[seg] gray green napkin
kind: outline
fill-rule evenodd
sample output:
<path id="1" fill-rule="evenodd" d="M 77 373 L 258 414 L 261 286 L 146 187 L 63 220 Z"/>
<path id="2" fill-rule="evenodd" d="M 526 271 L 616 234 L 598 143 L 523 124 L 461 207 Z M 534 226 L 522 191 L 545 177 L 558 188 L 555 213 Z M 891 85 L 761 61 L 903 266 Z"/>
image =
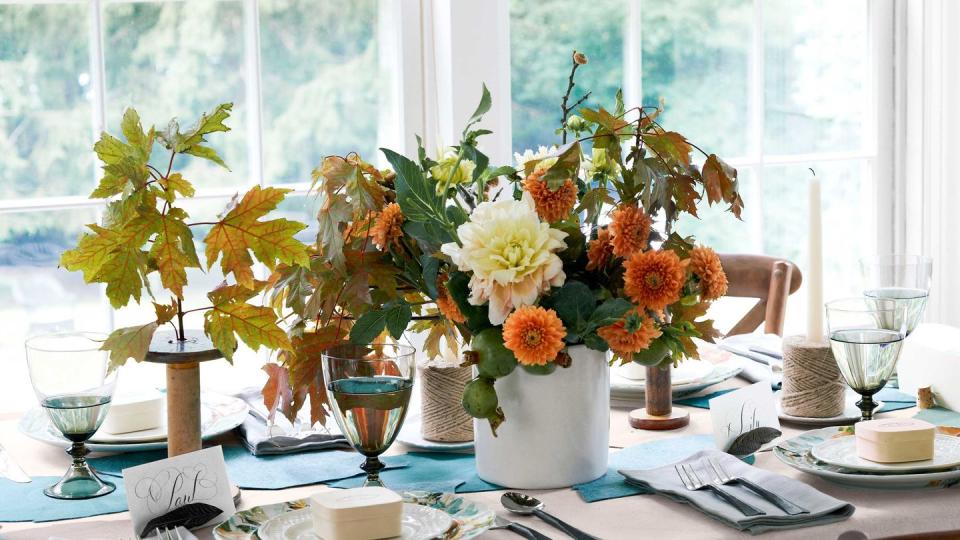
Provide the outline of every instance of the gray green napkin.
<path id="1" fill-rule="evenodd" d="M 855 512 L 854 506 L 825 494 L 799 481 L 748 465 L 728 454 L 715 450 L 703 450 L 682 461 L 693 466 L 704 481 L 714 479 L 703 469 L 705 457 L 720 462 L 724 470 L 732 476 L 742 476 L 792 502 L 808 510 L 808 514 L 791 516 L 746 489 L 736 486 L 722 486 L 725 490 L 753 506 L 764 511 L 766 515 L 751 517 L 745 516 L 708 490 L 690 491 L 686 489 L 672 464 L 654 469 L 642 470 L 619 470 L 629 483 L 647 492 L 660 494 L 681 503 L 689 504 L 709 516 L 731 527 L 754 534 L 772 531 L 821 525 L 845 520 Z"/>

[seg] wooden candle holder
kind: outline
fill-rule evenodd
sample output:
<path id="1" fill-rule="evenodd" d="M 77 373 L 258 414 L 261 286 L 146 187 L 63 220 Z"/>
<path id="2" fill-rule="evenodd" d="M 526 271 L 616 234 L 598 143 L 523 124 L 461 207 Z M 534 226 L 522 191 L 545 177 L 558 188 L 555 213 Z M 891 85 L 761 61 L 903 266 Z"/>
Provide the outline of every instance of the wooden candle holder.
<path id="1" fill-rule="evenodd" d="M 629 423 L 633 428 L 648 430 L 670 430 L 677 429 L 687 426 L 690 420 L 688 411 L 681 409 L 673 409 L 672 404 L 672 383 L 671 378 L 672 366 L 668 365 L 665 369 L 650 366 L 646 367 L 645 408 L 633 410 L 629 414 Z"/>
<path id="2" fill-rule="evenodd" d="M 215 360 L 223 357 L 206 335 L 199 331 L 188 330 L 184 341 L 177 340 L 173 332 L 156 332 L 154 336 L 145 360 L 166 365 L 167 396 L 166 397 L 168 458 L 202 449 L 199 362 Z"/>

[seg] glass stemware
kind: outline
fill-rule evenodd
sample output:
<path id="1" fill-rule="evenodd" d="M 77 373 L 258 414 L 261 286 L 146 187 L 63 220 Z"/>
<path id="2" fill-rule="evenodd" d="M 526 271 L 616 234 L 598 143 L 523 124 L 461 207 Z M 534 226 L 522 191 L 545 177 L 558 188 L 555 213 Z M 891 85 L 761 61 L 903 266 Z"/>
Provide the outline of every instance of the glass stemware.
<path id="1" fill-rule="evenodd" d="M 364 345 L 342 344 L 329 349 L 322 354 L 322 363 L 328 399 L 336 420 L 342 432 L 355 449 L 366 457 L 366 462 L 360 467 L 368 474 L 363 486 L 383 486 L 378 473 L 385 467 L 378 457 L 388 449 L 394 440 L 404 420 L 412 391 L 415 371 L 414 349 L 408 346 L 391 344 L 378 344 Z"/>
<path id="2" fill-rule="evenodd" d="M 912 333 L 921 319 L 926 305 L 931 285 L 932 271 L 932 258 L 912 255 L 898 255 L 894 254 L 862 258 L 860 262 L 861 271 L 865 286 L 864 295 L 869 298 L 881 298 L 890 299 L 904 305 L 904 311 L 906 335 Z"/>
<path id="3" fill-rule="evenodd" d="M 29 375 L 35 393 L 52 424 L 73 444 L 66 452 L 74 459 L 72 465 L 58 482 L 43 491 L 48 496 L 61 499 L 86 499 L 105 495 L 114 491 L 114 484 L 102 480 L 87 464 L 85 457 L 89 452 L 84 443 L 99 429 L 107 414 L 116 383 L 116 371 L 108 372 L 108 352 L 99 349 L 106 335 L 93 333 L 75 332 L 42 335 L 30 338 L 25 343 Z"/>
<path id="4" fill-rule="evenodd" d="M 827 320 L 831 349 L 841 372 L 847 384 L 863 398 L 857 404 L 861 411 L 861 420 L 871 420 L 876 403 L 871 397 L 884 387 L 894 372 L 906 332 L 905 304 L 892 299 L 861 297 L 833 301 L 826 304 Z"/>

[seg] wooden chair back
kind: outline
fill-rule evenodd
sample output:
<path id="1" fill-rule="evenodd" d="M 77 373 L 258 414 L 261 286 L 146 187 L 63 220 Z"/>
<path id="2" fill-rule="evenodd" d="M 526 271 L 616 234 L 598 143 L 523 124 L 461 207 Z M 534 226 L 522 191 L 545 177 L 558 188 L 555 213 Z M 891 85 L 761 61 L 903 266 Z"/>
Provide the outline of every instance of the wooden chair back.
<path id="1" fill-rule="evenodd" d="M 779 258 L 762 255 L 740 254 L 720 254 L 721 263 L 728 280 L 728 289 L 727 296 L 736 297 L 757 298 L 758 302 L 726 334 L 733 335 L 751 333 L 763 323 L 765 333 L 782 335 L 788 296 L 798 290 L 802 281 L 802 276 L 798 267 L 792 262 Z"/>

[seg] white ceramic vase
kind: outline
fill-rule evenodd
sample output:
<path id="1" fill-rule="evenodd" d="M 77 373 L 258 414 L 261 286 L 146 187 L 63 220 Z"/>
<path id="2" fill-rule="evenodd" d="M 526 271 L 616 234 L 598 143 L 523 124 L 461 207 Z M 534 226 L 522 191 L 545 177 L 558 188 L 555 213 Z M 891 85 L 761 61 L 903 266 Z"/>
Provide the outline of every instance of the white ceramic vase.
<path id="1" fill-rule="evenodd" d="M 606 472 L 608 463 L 610 411 L 609 400 L 609 371 L 606 353 L 595 351 L 581 345 L 568 348 L 573 364 L 567 368 L 559 368 L 549 375 L 533 375 L 518 367 L 508 376 L 497 380 L 495 386 L 506 420 L 498 429 L 494 438 L 487 420 L 474 420 L 476 462 L 478 476 L 489 482 L 514 489 L 545 489 L 565 487 L 599 478 Z"/>

